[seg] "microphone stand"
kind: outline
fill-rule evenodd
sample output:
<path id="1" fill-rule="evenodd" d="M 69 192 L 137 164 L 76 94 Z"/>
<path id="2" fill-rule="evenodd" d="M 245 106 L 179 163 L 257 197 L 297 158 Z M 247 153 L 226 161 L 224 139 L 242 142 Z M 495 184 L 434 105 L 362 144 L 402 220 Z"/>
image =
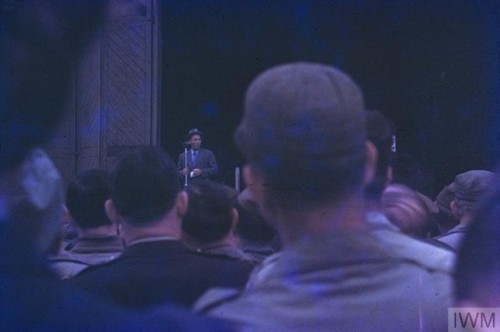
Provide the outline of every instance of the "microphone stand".
<path id="1" fill-rule="evenodd" d="M 187 156 L 188 146 L 186 145 L 184 145 L 184 163 L 186 169 L 187 167 Z M 184 186 L 187 187 L 188 185 L 188 173 L 190 172 L 186 172 L 185 176 L 184 177 Z"/>

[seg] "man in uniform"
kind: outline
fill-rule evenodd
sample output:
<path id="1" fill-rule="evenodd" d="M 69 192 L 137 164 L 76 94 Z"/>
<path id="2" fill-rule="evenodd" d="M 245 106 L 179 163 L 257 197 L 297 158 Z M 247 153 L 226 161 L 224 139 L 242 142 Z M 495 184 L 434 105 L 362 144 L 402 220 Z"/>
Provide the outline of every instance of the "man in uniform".
<path id="1" fill-rule="evenodd" d="M 495 177 L 495 173 L 485 170 L 471 170 L 457 175 L 454 180 L 454 198 L 450 204 L 451 213 L 459 220 L 459 224 L 447 232 L 435 238 L 435 239 L 448 245 L 456 251 L 458 251 L 469 226 L 473 218 L 474 213 L 480 201 L 489 193 L 494 182 Z"/>

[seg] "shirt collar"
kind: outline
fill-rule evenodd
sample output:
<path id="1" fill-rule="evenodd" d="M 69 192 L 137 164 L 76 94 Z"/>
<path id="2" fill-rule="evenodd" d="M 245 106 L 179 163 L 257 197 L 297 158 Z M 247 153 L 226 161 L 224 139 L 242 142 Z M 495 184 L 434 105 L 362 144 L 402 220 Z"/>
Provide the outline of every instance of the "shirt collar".
<path id="1" fill-rule="evenodd" d="M 173 236 L 156 236 L 154 237 L 149 237 L 137 239 L 132 241 L 127 244 L 127 246 L 129 246 L 141 243 L 153 242 L 160 241 L 179 241 L 179 239 Z"/>

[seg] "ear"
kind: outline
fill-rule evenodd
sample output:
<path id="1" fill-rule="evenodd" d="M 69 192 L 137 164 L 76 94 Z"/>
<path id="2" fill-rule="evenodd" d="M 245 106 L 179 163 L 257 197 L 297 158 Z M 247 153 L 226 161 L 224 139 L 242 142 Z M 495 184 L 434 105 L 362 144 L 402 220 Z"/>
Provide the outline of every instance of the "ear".
<path id="1" fill-rule="evenodd" d="M 241 244 L 241 238 L 240 238 L 236 228 L 239 221 L 239 214 L 237 209 L 233 208 L 231 212 L 232 222 L 231 229 L 229 233 L 230 239 L 233 245 L 239 247 Z"/>
<path id="2" fill-rule="evenodd" d="M 79 234 L 82 231 L 80 227 L 76 221 L 74 219 L 69 211 L 69 210 L 65 204 L 63 204 L 63 226 L 68 228 L 64 231 L 66 232 L 69 229 L 73 229 L 77 231 Z M 63 234 L 62 240 L 64 240 L 64 236 Z"/>
<path id="3" fill-rule="evenodd" d="M 365 144 L 366 146 L 366 159 L 365 166 L 364 183 L 365 185 L 371 182 L 373 179 L 375 175 L 377 163 L 377 154 L 378 156 L 377 150 L 373 143 L 367 140 Z"/>
<path id="4" fill-rule="evenodd" d="M 386 181 L 386 185 L 387 185 L 393 182 L 393 167 L 391 166 L 389 166 L 387 170 Z"/>
<path id="5" fill-rule="evenodd" d="M 182 190 L 177 195 L 174 207 L 177 215 L 181 217 L 183 217 L 187 212 L 188 206 L 188 202 L 189 200 L 188 195 L 186 191 Z"/>
<path id="6" fill-rule="evenodd" d="M 68 224 L 75 224 L 74 221 L 74 220 L 69 211 L 69 210 L 65 204 L 63 204 L 63 221 Z"/>
<path id="7" fill-rule="evenodd" d="M 457 206 L 456 205 L 455 199 L 454 201 L 453 199 L 450 203 L 450 209 L 453 215 L 457 217 L 460 217 L 460 212 Z"/>
<path id="8" fill-rule="evenodd" d="M 64 238 L 64 231 L 62 227 L 61 226 L 61 231 L 57 234 L 50 244 L 48 250 L 47 254 L 55 256 L 55 255 L 59 254 L 59 253 L 61 250 Z"/>
<path id="9" fill-rule="evenodd" d="M 245 183 L 248 187 L 250 191 L 250 189 L 255 181 L 254 180 L 254 175 L 252 170 L 250 166 L 248 165 L 244 165 L 243 168 L 243 178 Z"/>
<path id="10" fill-rule="evenodd" d="M 239 221 L 239 213 L 237 209 L 236 208 L 232 208 L 231 214 L 232 224 L 232 228 L 234 229 Z"/>
<path id="11" fill-rule="evenodd" d="M 259 198 L 264 188 L 263 183 L 264 183 L 263 176 L 253 167 L 249 165 L 245 165 L 243 168 L 243 178 L 247 187 L 250 192 L 255 198 Z"/>
<path id="12" fill-rule="evenodd" d="M 121 219 L 112 200 L 110 199 L 109 199 L 105 201 L 105 210 L 108 217 L 113 223 L 118 224 L 119 224 Z"/>

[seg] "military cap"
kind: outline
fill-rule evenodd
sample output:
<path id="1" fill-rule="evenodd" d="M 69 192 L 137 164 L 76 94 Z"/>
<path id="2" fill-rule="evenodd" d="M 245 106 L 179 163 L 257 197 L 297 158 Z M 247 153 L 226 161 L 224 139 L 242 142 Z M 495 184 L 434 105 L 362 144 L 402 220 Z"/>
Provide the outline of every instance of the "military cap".
<path id="1" fill-rule="evenodd" d="M 485 170 L 471 170 L 457 175 L 454 180 L 455 191 L 454 196 L 455 202 L 458 207 L 468 209 L 474 208 L 479 200 L 488 193 L 493 185 L 495 177 L 495 173 Z"/>

